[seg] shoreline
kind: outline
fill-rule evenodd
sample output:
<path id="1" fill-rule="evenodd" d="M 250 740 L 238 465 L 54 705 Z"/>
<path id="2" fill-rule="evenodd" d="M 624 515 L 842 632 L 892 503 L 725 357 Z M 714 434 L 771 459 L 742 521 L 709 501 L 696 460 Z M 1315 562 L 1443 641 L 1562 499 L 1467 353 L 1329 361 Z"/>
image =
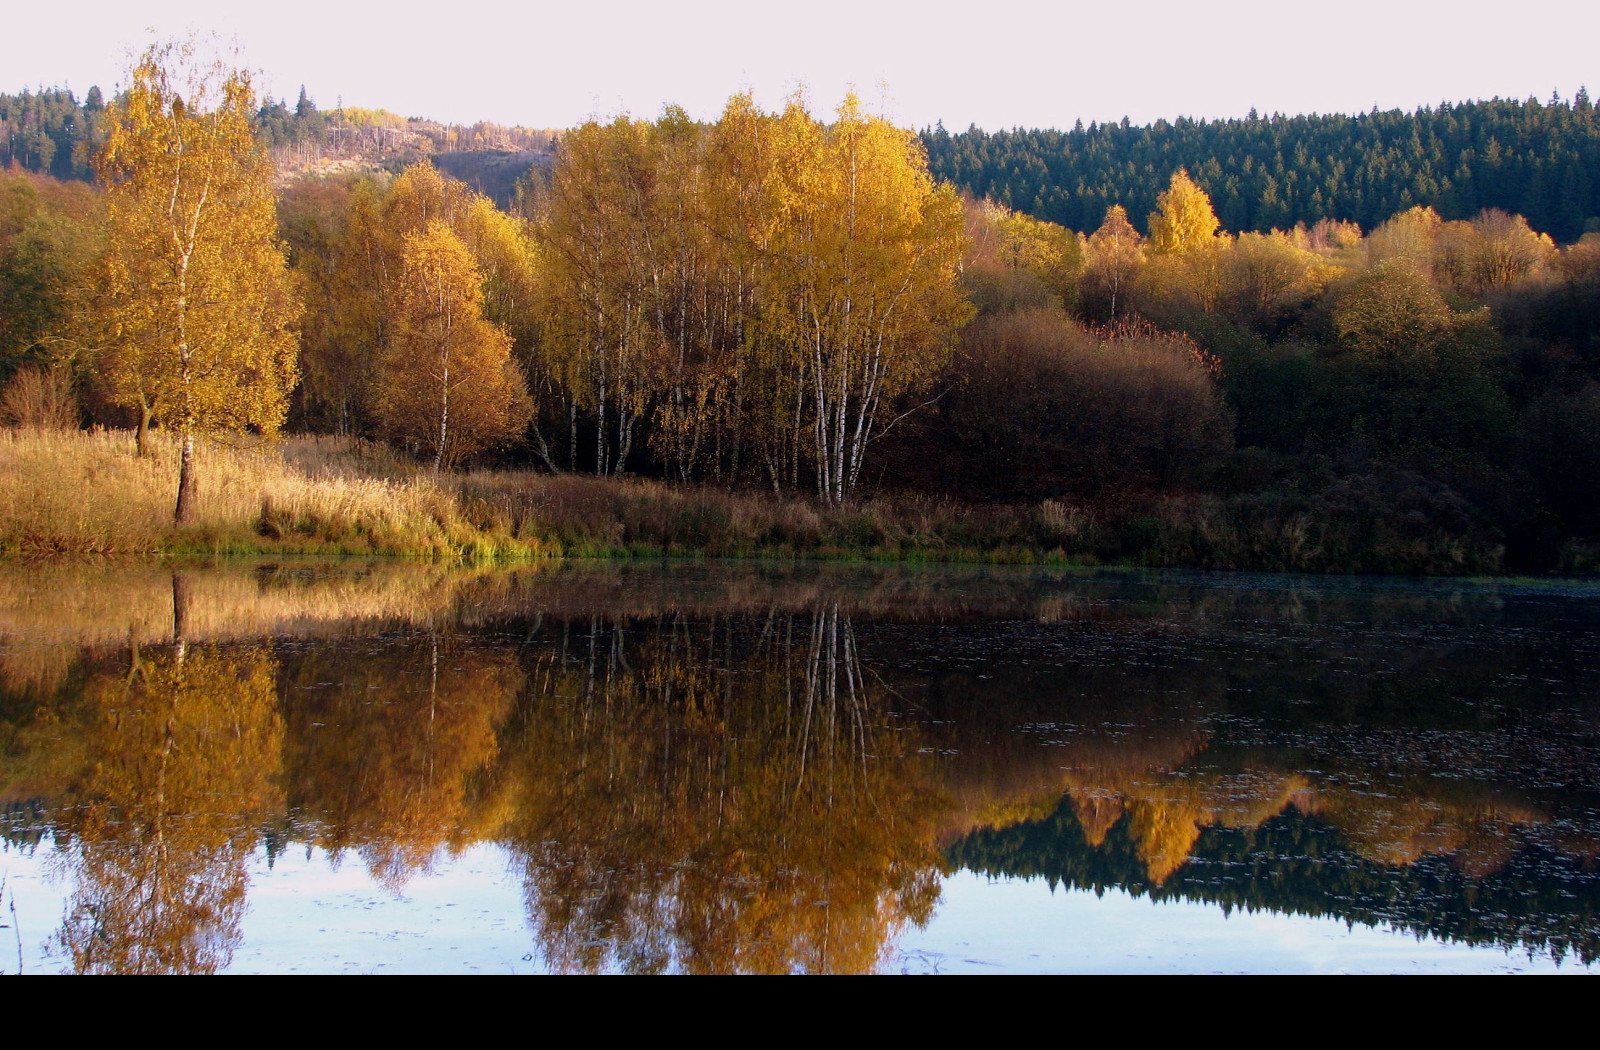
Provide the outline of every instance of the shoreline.
<path id="1" fill-rule="evenodd" d="M 647 550 L 583 554 L 543 553 L 536 555 L 481 558 L 360 551 L 336 552 L 291 548 L 211 552 L 177 550 L 109 553 L 0 551 L 0 570 L 26 565 L 77 565 L 128 568 L 169 566 L 174 570 L 248 567 L 289 572 L 366 564 L 456 570 L 502 572 L 602 566 L 656 569 L 747 567 L 751 569 L 986 570 L 1063 573 L 1091 579 L 1099 575 L 1132 578 L 1147 574 L 1174 580 L 1190 577 L 1204 578 L 1208 585 L 1261 583 L 1271 587 L 1275 581 L 1301 581 L 1318 589 L 1348 585 L 1429 585 L 1542 593 L 1591 592 L 1600 598 L 1600 576 L 1516 573 L 1485 575 L 1312 571 L 1172 565 L 1156 566 L 1127 563 L 1095 563 L 1062 559 L 1008 560 L 991 558 L 867 557 L 851 554 L 834 555 L 765 553 L 747 554 L 667 553 Z"/>
<path id="2" fill-rule="evenodd" d="M 1094 500 L 1064 497 L 1027 504 L 972 503 L 938 495 L 876 494 L 834 506 L 806 496 L 652 480 L 489 470 L 433 475 L 380 446 L 348 439 L 296 436 L 273 443 L 207 443 L 201 454 L 198 522 L 180 529 L 170 524 L 178 452 L 171 438 L 157 435 L 147 456 L 135 456 L 131 432 L 0 431 L 0 560 L 83 555 L 119 558 L 383 557 L 466 564 L 515 564 L 567 559 L 958 564 L 1219 571 L 1421 578 L 1580 579 L 1600 574 L 1600 556 L 1570 539 L 1549 574 L 1505 564 L 1503 540 L 1396 468 L 1376 464 L 1363 473 L 1332 476 L 1320 489 L 1270 488 L 1231 493 L 1183 491 L 1107 493 Z"/>

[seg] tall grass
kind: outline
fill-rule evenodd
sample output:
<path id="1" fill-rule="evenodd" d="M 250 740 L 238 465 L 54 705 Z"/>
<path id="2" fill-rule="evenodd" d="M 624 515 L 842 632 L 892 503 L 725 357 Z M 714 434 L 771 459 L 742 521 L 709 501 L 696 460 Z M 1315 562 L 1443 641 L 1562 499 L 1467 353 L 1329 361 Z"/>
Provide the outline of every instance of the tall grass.
<path id="1" fill-rule="evenodd" d="M 196 524 L 180 529 L 172 524 L 179 451 L 176 441 L 154 435 L 147 456 L 136 456 L 131 433 L 115 431 L 89 433 L 24 428 L 0 431 L 0 550 L 11 552 L 134 553 L 235 553 L 254 552 L 367 553 L 451 556 L 493 553 L 497 538 L 471 526 L 461 517 L 449 489 L 349 442 L 312 438 L 294 438 L 280 446 L 262 443 L 204 445 L 198 454 L 199 490 Z M 535 553 L 525 544 L 510 544 L 515 554 Z"/>
<path id="2" fill-rule="evenodd" d="M 158 435 L 148 456 L 136 457 L 130 433 L 0 430 L 0 553 L 373 554 L 496 561 L 556 555 L 587 557 L 690 555 L 1133 565 L 1326 572 L 1491 574 L 1501 570 L 1496 539 L 1474 524 L 1456 496 L 1400 470 L 1327 478 L 1305 491 L 1263 490 L 1238 496 L 1138 492 L 1084 502 L 1056 498 L 1037 504 L 974 504 L 933 496 L 877 496 L 834 507 L 797 495 L 728 491 L 711 486 L 504 471 L 434 476 L 376 446 L 342 439 L 297 437 L 278 443 L 207 444 L 201 451 L 197 524 L 179 529 L 172 524 L 178 448 Z"/>

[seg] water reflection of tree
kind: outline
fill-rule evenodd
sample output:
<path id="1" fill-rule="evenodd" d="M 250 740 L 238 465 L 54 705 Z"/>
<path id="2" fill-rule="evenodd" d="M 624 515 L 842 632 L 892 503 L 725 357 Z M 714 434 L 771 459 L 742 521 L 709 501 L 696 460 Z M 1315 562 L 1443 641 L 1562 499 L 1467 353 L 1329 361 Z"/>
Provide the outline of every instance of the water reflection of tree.
<path id="1" fill-rule="evenodd" d="M 181 642 L 152 656 L 133 651 L 127 676 L 98 675 L 86 685 L 85 750 L 89 763 L 72 789 L 57 830 L 60 863 L 74 884 L 58 939 L 78 973 L 209 973 L 227 965 L 240 934 L 249 859 L 255 848 L 258 827 L 281 806 L 276 776 L 284 731 L 277 712 L 273 661 L 259 649 L 190 648 Z"/>
<path id="2" fill-rule="evenodd" d="M 398 893 L 416 872 L 427 872 L 441 848 L 458 848 L 480 837 L 493 821 L 484 782 L 499 750 L 498 734 L 523 680 L 512 653 L 492 648 L 475 648 L 459 635 L 424 630 L 416 635 L 345 647 L 323 647 L 285 657 L 286 712 L 290 730 L 286 769 L 290 803 L 311 841 L 333 852 L 356 849 L 376 880 Z"/>
<path id="3" fill-rule="evenodd" d="M 639 631 L 598 620 L 565 629 L 563 649 L 542 661 L 512 761 L 518 786 L 509 837 L 523 860 L 531 919 L 545 959 L 554 969 L 707 972 L 867 971 L 876 967 L 905 923 L 925 923 L 939 894 L 935 829 L 940 801 L 911 731 L 893 722 L 883 686 L 863 673 L 851 624 L 832 604 L 804 616 L 771 616 L 763 623 L 735 617 L 692 625 L 677 617 Z"/>

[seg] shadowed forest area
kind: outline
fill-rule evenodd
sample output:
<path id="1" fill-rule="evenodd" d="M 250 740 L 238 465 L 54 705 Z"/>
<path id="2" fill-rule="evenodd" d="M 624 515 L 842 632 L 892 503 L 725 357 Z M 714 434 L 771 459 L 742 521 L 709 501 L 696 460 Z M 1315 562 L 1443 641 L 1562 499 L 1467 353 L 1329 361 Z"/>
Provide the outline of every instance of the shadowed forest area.
<path id="1" fill-rule="evenodd" d="M 1588 98 L 1460 103 L 1414 112 L 1079 127 L 1069 132 L 909 132 L 847 100 L 825 115 L 796 97 L 774 112 L 736 95 L 713 123 L 673 110 L 563 130 L 444 125 L 373 111 L 256 99 L 248 77 L 172 45 L 147 52 L 117 99 L 53 89 L 0 97 L 0 421 L 0 550 L 285 550 L 488 555 L 671 553 L 1075 561 L 1334 572 L 1592 573 L 1600 554 L 1600 123 Z"/>

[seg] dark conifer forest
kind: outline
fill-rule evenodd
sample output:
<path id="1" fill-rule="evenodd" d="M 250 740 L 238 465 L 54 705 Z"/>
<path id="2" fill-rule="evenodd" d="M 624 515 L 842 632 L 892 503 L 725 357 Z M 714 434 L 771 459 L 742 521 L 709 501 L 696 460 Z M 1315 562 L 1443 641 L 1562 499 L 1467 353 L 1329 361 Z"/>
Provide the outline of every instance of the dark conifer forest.
<path id="1" fill-rule="evenodd" d="M 1049 129 L 948 132 L 942 126 L 921 132 L 933 174 L 972 193 L 1073 229 L 1094 229 L 1108 205 L 1122 204 L 1133 217 L 1148 214 L 1174 169 L 1185 167 L 1211 198 L 1224 229 L 1261 232 L 1329 219 L 1357 222 L 1367 229 L 1412 206 L 1430 206 L 1446 219 L 1466 219 L 1489 207 L 1523 215 L 1532 227 L 1560 241 L 1572 241 L 1588 230 L 1600 229 L 1600 120 L 1586 90 L 1573 99 L 1477 101 L 1353 115 L 1250 115 L 1242 119 L 1199 121 L 1184 118 L 1140 126 L 1129 122 L 1079 125 L 1068 131 Z"/>

